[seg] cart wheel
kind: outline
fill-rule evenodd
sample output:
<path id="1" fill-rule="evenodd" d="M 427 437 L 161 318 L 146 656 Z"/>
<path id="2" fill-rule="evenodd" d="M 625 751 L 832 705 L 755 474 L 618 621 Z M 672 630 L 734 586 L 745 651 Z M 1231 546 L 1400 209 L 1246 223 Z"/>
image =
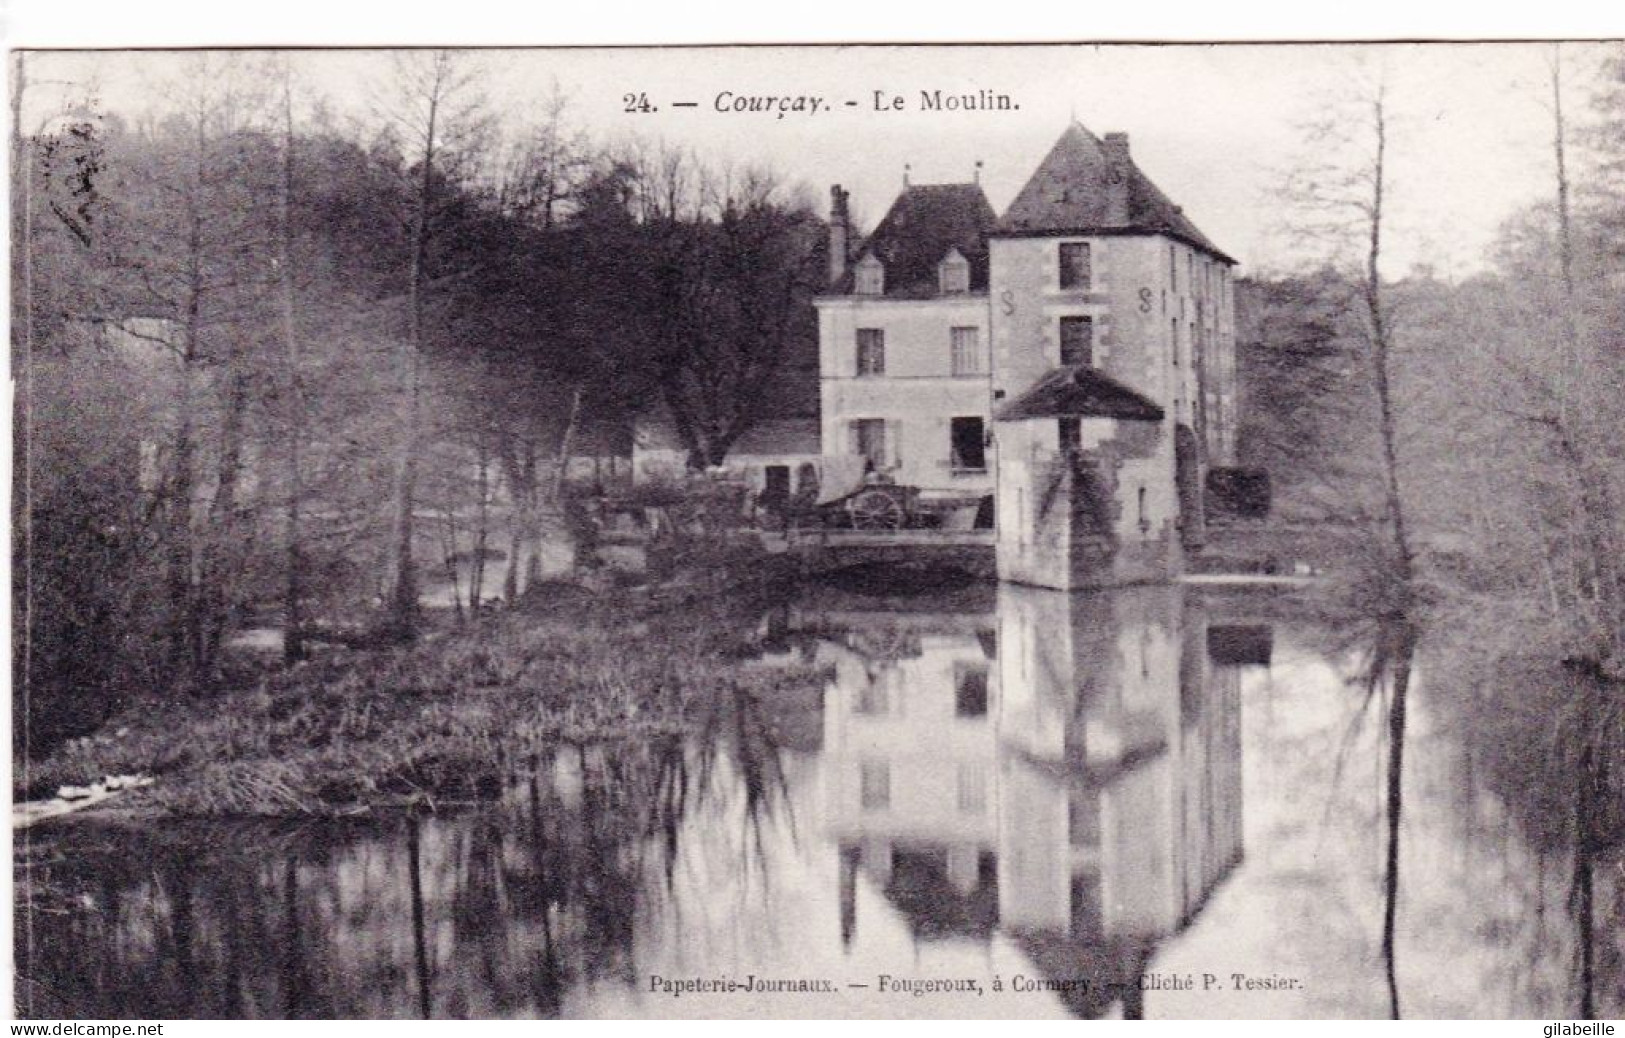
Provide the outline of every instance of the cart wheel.
<path id="1" fill-rule="evenodd" d="M 898 529 L 903 525 L 904 514 L 902 506 L 895 497 L 885 491 L 872 489 L 860 493 L 851 500 L 849 508 L 854 527 L 858 529 Z"/>

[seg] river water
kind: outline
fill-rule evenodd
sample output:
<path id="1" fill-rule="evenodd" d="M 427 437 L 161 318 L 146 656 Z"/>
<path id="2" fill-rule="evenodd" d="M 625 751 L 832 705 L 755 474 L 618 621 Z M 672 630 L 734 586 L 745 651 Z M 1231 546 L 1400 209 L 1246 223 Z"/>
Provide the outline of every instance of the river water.
<path id="1" fill-rule="evenodd" d="M 889 598 L 829 587 L 810 592 L 762 619 L 758 666 L 812 662 L 826 669 L 823 694 L 764 701 L 724 695 L 702 734 L 661 744 L 560 746 L 521 769 L 501 803 L 434 813 L 296 823 L 66 821 L 39 826 L 21 849 L 16 930 L 19 1015 L 85 1017 L 1383 1017 L 1392 1011 L 1382 946 L 1387 828 L 1385 688 L 1359 682 L 1366 655 L 1348 633 L 1275 618 L 1292 614 L 1268 598 L 1155 587 L 1091 595 L 974 586 L 949 594 Z M 1432 1017 L 1621 1016 L 1625 861 L 1620 845 L 1557 819 L 1563 774 L 1532 774 L 1521 784 L 1501 745 L 1484 743 L 1424 653 L 1410 687 L 1393 968 L 1402 1015 Z"/>

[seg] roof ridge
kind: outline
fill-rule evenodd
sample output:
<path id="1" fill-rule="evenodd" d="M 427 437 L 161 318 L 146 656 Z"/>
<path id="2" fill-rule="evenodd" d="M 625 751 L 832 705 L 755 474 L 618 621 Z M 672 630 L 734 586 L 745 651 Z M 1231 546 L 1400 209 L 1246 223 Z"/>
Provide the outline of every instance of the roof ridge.
<path id="1" fill-rule="evenodd" d="M 884 296 L 929 299 L 941 294 L 937 265 L 954 248 L 971 263 L 970 292 L 985 290 L 987 275 L 987 236 L 999 219 L 980 183 L 973 181 L 942 184 L 908 184 L 900 191 L 874 229 L 857 244 L 852 254 L 857 262 L 870 255 L 885 264 Z M 833 286 L 833 294 L 851 294 L 853 286 L 851 270 Z"/>
<path id="2" fill-rule="evenodd" d="M 1195 226 L 1176 203 L 1151 179 L 1128 151 L 1126 135 L 1108 134 L 1102 140 L 1075 118 L 1065 129 L 1000 218 L 992 233 L 1008 235 L 1058 233 L 1162 233 L 1230 262 L 1234 262 Z"/>

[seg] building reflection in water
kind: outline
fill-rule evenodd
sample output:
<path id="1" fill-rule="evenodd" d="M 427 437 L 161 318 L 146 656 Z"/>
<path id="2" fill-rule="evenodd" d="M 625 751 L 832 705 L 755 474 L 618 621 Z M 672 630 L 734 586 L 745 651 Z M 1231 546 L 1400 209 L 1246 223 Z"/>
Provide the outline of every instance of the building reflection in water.
<path id="1" fill-rule="evenodd" d="M 1007 585 L 1000 588 L 996 612 L 864 612 L 860 605 L 803 614 L 802 621 L 834 634 L 835 677 L 825 697 L 823 760 L 828 830 L 841 855 L 841 936 L 849 942 L 864 924 L 857 911 L 859 881 L 873 883 L 908 920 L 917 939 L 1006 935 L 1060 989 L 1072 1012 L 1096 1016 L 1119 1000 L 1126 1015 L 1138 1015 L 1138 981 L 1157 942 L 1184 926 L 1243 855 L 1239 666 L 1209 658 L 1206 618 L 1180 588 L 1150 587 L 1080 595 Z"/>
<path id="2" fill-rule="evenodd" d="M 671 1003 L 648 993 L 649 976 L 776 975 L 863 981 L 881 972 L 984 976 L 1018 972 L 1056 987 L 1012 1002 L 865 1001 L 865 994 L 773 1004 L 791 1016 L 840 1009 L 857 1013 L 1139 1013 L 1136 985 L 1158 943 L 1187 923 L 1242 855 L 1239 668 L 1259 653 L 1257 629 L 1229 629 L 1217 653 L 1200 601 L 1176 588 L 1141 588 L 1096 595 L 981 586 L 916 598 L 863 596 L 833 589 L 808 596 L 763 623 L 761 666 L 808 662 L 830 668 L 824 695 L 774 702 L 722 695 L 705 731 L 693 738 L 556 747 L 520 766 L 502 802 L 482 810 L 275 825 L 207 823 L 60 827 L 46 832 L 34 881 L 44 903 L 20 949 L 25 1014 L 126 1017 L 661 1015 Z M 722 1016 L 741 1011 L 738 1000 L 694 1003 Z"/>

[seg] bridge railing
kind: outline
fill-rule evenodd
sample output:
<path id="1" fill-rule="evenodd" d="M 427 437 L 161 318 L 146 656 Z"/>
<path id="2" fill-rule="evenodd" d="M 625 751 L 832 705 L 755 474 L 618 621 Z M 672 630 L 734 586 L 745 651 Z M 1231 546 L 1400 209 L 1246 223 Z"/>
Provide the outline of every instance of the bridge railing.
<path id="1" fill-rule="evenodd" d="M 933 528 L 860 529 L 815 527 L 798 528 L 790 527 L 781 536 L 788 547 L 811 548 L 854 546 L 916 546 L 991 545 L 995 543 L 995 531 L 991 529 L 972 529 L 968 530 Z"/>

